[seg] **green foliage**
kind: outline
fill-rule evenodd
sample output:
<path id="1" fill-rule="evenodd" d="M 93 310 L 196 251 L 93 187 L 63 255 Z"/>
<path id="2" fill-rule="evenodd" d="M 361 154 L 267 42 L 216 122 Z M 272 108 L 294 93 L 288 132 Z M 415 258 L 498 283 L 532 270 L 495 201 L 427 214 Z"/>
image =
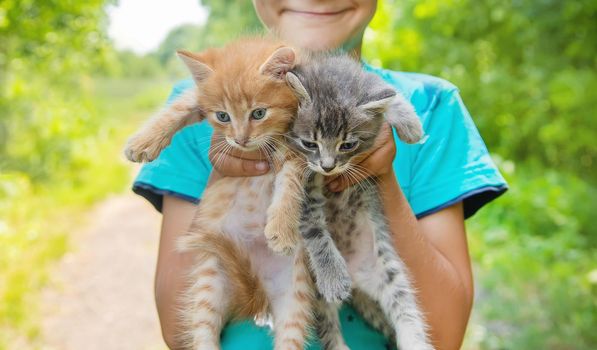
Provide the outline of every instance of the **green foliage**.
<path id="1" fill-rule="evenodd" d="M 528 167 L 513 168 L 509 163 L 502 168 L 511 170 L 506 175 L 512 187 L 508 194 L 497 203 L 486 208 L 468 225 L 472 256 L 476 266 L 477 298 L 469 341 L 484 349 L 560 349 L 564 348 L 589 349 L 597 342 L 594 328 L 597 323 L 597 252 L 592 217 L 597 210 L 596 189 L 575 176 Z"/>
<path id="2" fill-rule="evenodd" d="M 176 56 L 175 52 L 180 49 L 183 49 L 194 52 L 200 51 L 206 48 L 206 38 L 210 37 L 207 33 L 204 26 L 188 25 L 183 25 L 172 30 L 162 42 L 156 51 L 148 56 L 155 59 L 161 65 L 161 69 L 166 71 L 170 77 L 179 77 L 188 76 L 188 71 Z"/>
<path id="3" fill-rule="evenodd" d="M 88 70 L 93 69 L 104 59 L 111 49 L 104 30 L 105 15 L 102 9 L 106 1 L 102 0 L 93 0 L 81 2 L 60 0 L 37 1 L 31 0 L 3 0 L 0 7 L 0 65 L 3 71 L 24 67 L 31 69 L 40 69 L 45 72 L 57 76 L 74 71 Z"/>
<path id="4" fill-rule="evenodd" d="M 188 76 L 188 72 L 175 55 L 176 50 L 181 49 L 192 51 L 200 51 L 209 47 L 220 47 L 232 40 L 242 35 L 259 33 L 263 32 L 263 28 L 255 13 L 252 2 L 240 0 L 210 0 L 200 2 L 209 9 L 209 16 L 204 26 L 188 25 L 183 25 L 176 28 L 171 31 L 156 51 L 144 57 L 137 59 L 156 61 L 160 64 L 162 71 L 170 77 L 180 78 Z M 123 67 L 131 66 L 125 63 Z"/>
<path id="5" fill-rule="evenodd" d="M 1 113 L 0 128 L 6 136 L 0 139 L 0 166 L 5 170 L 23 171 L 32 174 L 37 179 L 55 173 L 57 167 L 77 161 L 75 150 L 67 144 L 88 134 L 97 126 L 89 123 L 93 113 L 89 103 L 89 78 L 84 74 L 92 71 L 108 60 L 111 50 L 103 29 L 104 14 L 102 10 L 104 2 L 99 0 L 74 3 L 70 1 L 7 1 L 2 2 L 0 29 L 0 71 L 5 72 L 1 77 L 0 106 Z M 88 132 L 79 132 L 82 128 Z"/>
<path id="6" fill-rule="evenodd" d="M 158 60 L 153 55 L 139 55 L 131 51 L 125 50 L 116 53 L 114 63 L 108 67 L 103 75 L 119 78 L 149 78 L 161 75 L 164 75 L 163 68 Z"/>
<path id="7" fill-rule="evenodd" d="M 87 100 L 84 123 L 71 116 L 82 112 L 76 104 L 57 105 L 46 112 L 53 117 L 47 122 L 56 124 L 61 136 L 54 138 L 36 134 L 37 125 L 29 125 L 32 130 L 20 129 L 13 139 L 20 146 L 10 147 L 12 159 L 25 159 L 28 153 L 43 147 L 51 147 L 67 159 L 47 156 L 41 159 L 34 153 L 28 154 L 31 159 L 11 164 L 0 172 L 0 349 L 8 348 L 18 339 L 22 342 L 35 343 L 38 333 L 37 306 L 39 291 L 47 282 L 48 265 L 67 251 L 70 236 L 83 222 L 82 215 L 92 203 L 112 193 L 122 191 L 130 181 L 129 169 L 120 155 L 125 140 L 156 106 L 164 100 L 171 82 L 163 80 L 152 80 L 94 79 L 90 84 L 90 96 L 84 96 Z M 63 139 L 64 143 L 52 143 Z M 28 167 L 35 164 L 40 168 Z"/>
<path id="8" fill-rule="evenodd" d="M 208 35 L 205 40 L 206 46 L 220 46 L 224 43 L 241 35 L 249 33 L 258 33 L 263 31 L 263 27 L 256 14 L 251 1 L 239 0 L 203 0 L 202 4 L 208 7 L 210 12 L 206 27 L 206 32 Z"/>
<path id="9" fill-rule="evenodd" d="M 589 106 L 597 100 L 597 2 L 590 0 L 568 2 L 556 0 L 534 1 L 490 0 L 479 1 L 475 0 L 404 0 L 380 2 L 380 9 L 366 37 L 365 56 L 389 68 L 423 72 L 443 77 L 453 82 L 460 88 L 466 102 L 491 149 L 507 159 L 536 163 L 577 173 L 595 183 L 597 152 L 594 142 L 597 119 Z"/>
<path id="10" fill-rule="evenodd" d="M 152 108 L 163 100 L 170 83 L 163 81 L 151 81 L 145 75 L 158 68 L 144 69 L 136 58 L 121 52 L 118 59 L 136 69 L 136 74 L 145 78 L 123 88 L 126 81 L 109 84 L 92 78 L 93 73 L 114 70 L 115 55 L 105 34 L 104 1 L 49 1 L 5 0 L 0 3 L 0 110 L 0 349 L 19 348 L 34 342 L 38 334 L 37 305 L 40 290 L 47 281 L 48 266 L 68 249 L 69 235 L 81 222 L 82 213 L 92 203 L 112 192 L 122 190 L 129 179 L 128 168 L 123 161 L 116 161 L 126 136 L 132 131 L 132 123 L 147 115 Z"/>
<path id="11" fill-rule="evenodd" d="M 162 65 L 166 65 L 174 58 L 174 54 L 177 50 L 182 49 L 193 51 L 199 51 L 205 48 L 205 38 L 209 35 L 206 35 L 205 28 L 201 26 L 191 25 L 183 25 L 172 30 L 161 44 L 154 54 Z"/>
<path id="12" fill-rule="evenodd" d="M 155 51 L 142 57 L 136 55 L 132 53 L 118 52 L 118 62 L 114 65 L 120 67 L 116 69 L 116 76 L 138 77 L 161 74 L 166 74 L 170 77 L 182 78 L 188 75 L 187 70 L 175 56 L 176 50 L 181 49 L 192 51 L 200 51 L 208 47 L 219 47 L 243 34 L 250 34 L 261 33 L 263 29 L 261 23 L 257 17 L 253 8 L 252 2 L 240 0 L 215 0 L 202 1 L 202 5 L 208 7 L 210 14 L 205 25 L 201 26 L 193 25 L 182 25 L 172 30 Z"/>

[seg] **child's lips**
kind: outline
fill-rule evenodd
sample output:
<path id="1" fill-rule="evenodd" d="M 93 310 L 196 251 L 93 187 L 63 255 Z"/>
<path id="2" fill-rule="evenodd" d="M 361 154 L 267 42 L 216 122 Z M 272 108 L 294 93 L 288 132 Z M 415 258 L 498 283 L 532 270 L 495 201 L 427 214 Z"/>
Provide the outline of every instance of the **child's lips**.
<path id="1" fill-rule="evenodd" d="M 347 9 L 335 10 L 311 11 L 306 11 L 289 9 L 285 9 L 281 12 L 285 12 L 289 14 L 296 15 L 303 17 L 310 18 L 331 18 L 336 16 L 341 15 L 353 9 L 350 8 L 345 8 Z"/>

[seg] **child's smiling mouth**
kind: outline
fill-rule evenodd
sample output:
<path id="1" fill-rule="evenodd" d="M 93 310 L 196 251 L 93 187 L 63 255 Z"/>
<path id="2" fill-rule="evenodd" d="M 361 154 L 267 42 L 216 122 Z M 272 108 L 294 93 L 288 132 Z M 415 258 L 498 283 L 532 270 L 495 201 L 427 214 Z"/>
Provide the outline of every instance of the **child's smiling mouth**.
<path id="1" fill-rule="evenodd" d="M 338 10 L 305 11 L 301 10 L 290 9 L 286 8 L 281 11 L 281 14 L 286 14 L 295 16 L 299 16 L 306 19 L 330 19 L 346 14 L 354 9 L 350 7 Z"/>

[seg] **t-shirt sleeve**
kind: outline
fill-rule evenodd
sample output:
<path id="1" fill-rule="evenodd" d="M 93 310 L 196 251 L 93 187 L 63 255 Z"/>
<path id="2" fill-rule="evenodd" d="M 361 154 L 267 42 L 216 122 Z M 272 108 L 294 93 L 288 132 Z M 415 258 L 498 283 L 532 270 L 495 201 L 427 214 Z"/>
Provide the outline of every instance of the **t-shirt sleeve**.
<path id="1" fill-rule="evenodd" d="M 157 210 L 161 212 L 164 195 L 172 195 L 194 203 L 198 202 L 206 186 L 212 167 L 207 155 L 213 130 L 206 121 L 191 125 L 182 129 L 175 134 L 170 145 L 165 148 L 155 160 L 143 165 L 133 184 L 133 191 L 147 199 Z M 192 85 L 187 81 L 183 81 L 175 86 L 167 102 L 170 103 Z"/>
<path id="2" fill-rule="evenodd" d="M 411 176 L 408 195 L 410 204 L 417 217 L 423 217 L 456 203 L 463 201 L 465 219 L 471 216 L 484 205 L 499 196 L 507 190 L 507 184 L 494 163 L 456 88 L 443 90 L 422 119 L 427 138 L 424 142 L 414 147 L 411 168 Z"/>

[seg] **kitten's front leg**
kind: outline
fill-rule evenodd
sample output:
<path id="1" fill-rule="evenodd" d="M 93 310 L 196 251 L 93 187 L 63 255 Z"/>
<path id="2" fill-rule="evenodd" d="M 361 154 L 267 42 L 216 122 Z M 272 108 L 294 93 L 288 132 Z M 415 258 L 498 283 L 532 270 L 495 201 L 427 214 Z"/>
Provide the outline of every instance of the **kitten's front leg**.
<path id="1" fill-rule="evenodd" d="M 126 158 L 133 162 L 142 162 L 151 161 L 155 159 L 165 147 L 169 145 L 174 134 L 183 127 L 191 123 L 200 121 L 203 117 L 199 110 L 196 89 L 190 89 L 171 104 L 160 111 L 140 130 L 129 139 L 124 151 Z"/>
<path id="2" fill-rule="evenodd" d="M 315 278 L 319 293 L 329 302 L 338 302 L 350 297 L 352 282 L 346 263 L 329 232 L 324 210 L 327 200 L 322 191 L 324 187 L 323 176 L 319 174 L 313 174 L 305 186 L 306 192 L 305 199 L 303 204 L 301 221 L 299 229 L 309 256 L 311 269 Z"/>
<path id="3" fill-rule="evenodd" d="M 294 250 L 298 241 L 298 227 L 301 214 L 301 207 L 304 195 L 303 190 L 301 162 L 299 159 L 291 159 L 284 163 L 281 170 L 276 175 L 272 201 L 267 211 L 267 222 L 264 231 L 270 249 L 279 254 L 290 255 Z"/>

